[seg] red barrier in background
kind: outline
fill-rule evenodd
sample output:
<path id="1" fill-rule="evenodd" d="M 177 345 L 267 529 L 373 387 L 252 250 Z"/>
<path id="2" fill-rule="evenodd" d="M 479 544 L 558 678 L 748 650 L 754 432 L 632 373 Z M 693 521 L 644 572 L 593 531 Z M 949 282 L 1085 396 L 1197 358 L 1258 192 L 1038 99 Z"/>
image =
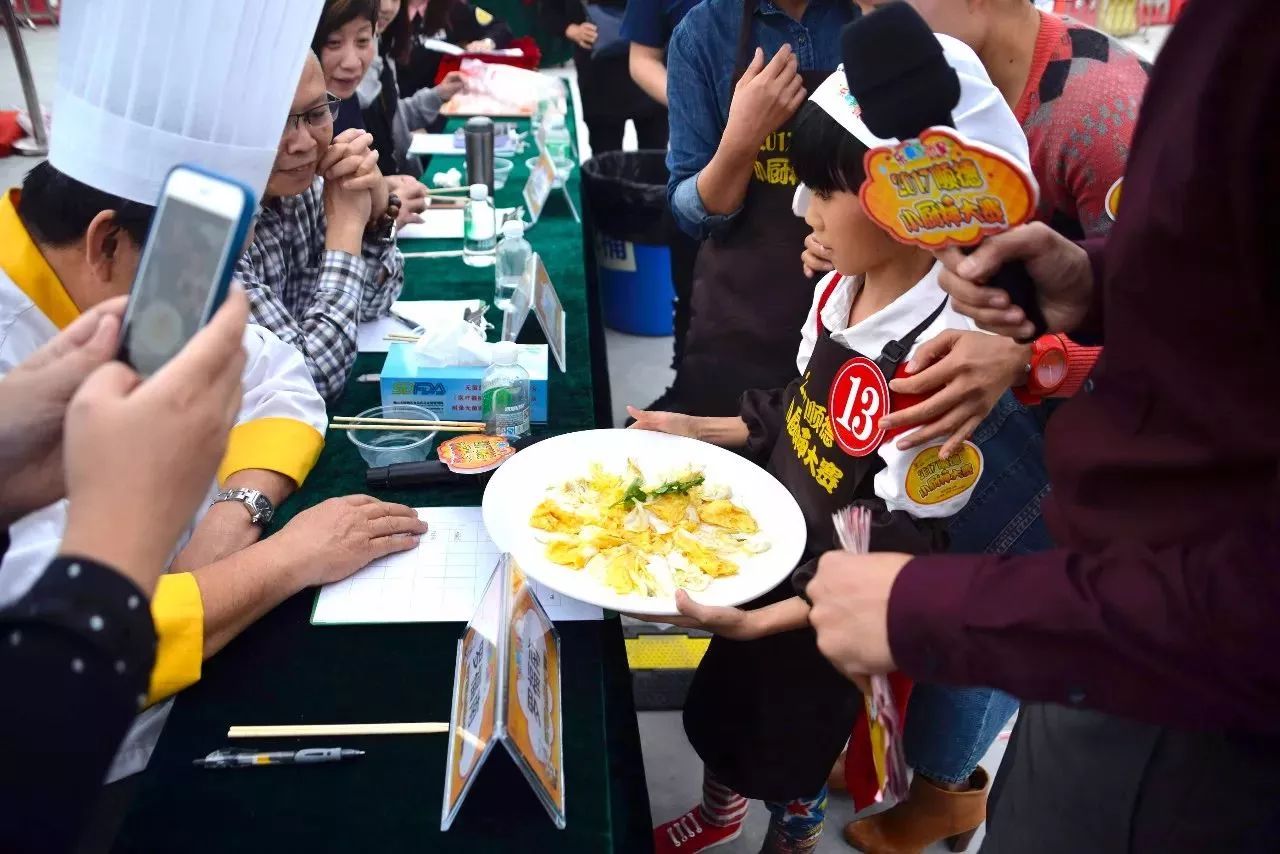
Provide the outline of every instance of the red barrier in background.
<path id="1" fill-rule="evenodd" d="M 463 59 L 477 59 L 488 63 L 509 65 L 535 71 L 541 63 L 541 51 L 535 41 L 529 36 L 514 38 L 508 47 L 522 49 L 523 56 L 508 56 L 465 53 L 459 56 L 445 56 L 441 59 L 437 74 L 436 83 L 441 82 L 448 73 L 459 70 Z"/>

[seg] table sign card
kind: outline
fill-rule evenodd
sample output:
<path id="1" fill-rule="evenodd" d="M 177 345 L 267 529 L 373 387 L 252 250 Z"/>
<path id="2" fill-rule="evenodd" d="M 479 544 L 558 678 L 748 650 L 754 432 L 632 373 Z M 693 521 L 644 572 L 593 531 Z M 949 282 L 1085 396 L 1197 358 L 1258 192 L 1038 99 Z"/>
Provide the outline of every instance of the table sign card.
<path id="1" fill-rule="evenodd" d="M 543 148 L 528 178 L 523 191 L 524 206 L 528 212 L 531 225 L 536 225 L 542 213 L 556 179 L 556 165 L 547 150 Z"/>
<path id="2" fill-rule="evenodd" d="M 503 556 L 495 568 L 480 605 L 458 644 L 441 831 L 450 828 L 479 770 L 497 742 L 503 743 L 559 829 L 566 827 L 563 762 L 560 651 L 559 635 L 521 570 L 509 556 Z"/>
<path id="3" fill-rule="evenodd" d="M 491 751 L 498 725 L 501 687 L 500 657 L 502 636 L 501 623 L 504 588 L 500 561 L 490 578 L 475 613 L 458 643 L 455 673 L 442 823 L 442 831 L 450 826 L 479 769 Z"/>
<path id="4" fill-rule="evenodd" d="M 549 346 L 561 371 L 566 372 L 565 312 L 540 255 L 535 255 L 535 265 L 533 283 L 533 310 L 543 330 Z"/>
<path id="5" fill-rule="evenodd" d="M 526 321 L 532 305 L 536 269 L 541 263 L 537 253 L 532 253 L 527 260 L 526 269 L 520 285 L 511 299 L 511 308 L 503 312 L 502 341 L 516 341 Z"/>

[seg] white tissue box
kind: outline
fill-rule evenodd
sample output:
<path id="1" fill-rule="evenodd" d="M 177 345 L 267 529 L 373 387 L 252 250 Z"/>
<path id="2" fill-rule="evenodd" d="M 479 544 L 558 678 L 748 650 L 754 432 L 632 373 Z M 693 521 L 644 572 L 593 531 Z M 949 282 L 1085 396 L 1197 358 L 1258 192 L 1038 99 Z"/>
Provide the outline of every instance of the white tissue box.
<path id="1" fill-rule="evenodd" d="M 478 420 L 482 419 L 481 398 L 481 384 L 487 366 L 440 367 L 422 366 L 414 353 L 412 344 L 396 342 L 390 344 L 381 373 L 380 385 L 382 405 L 412 404 L 424 407 L 445 420 Z M 546 345 L 519 345 L 518 363 L 530 374 L 531 399 L 531 420 L 536 423 L 547 422 L 548 402 L 547 383 L 548 349 Z"/>

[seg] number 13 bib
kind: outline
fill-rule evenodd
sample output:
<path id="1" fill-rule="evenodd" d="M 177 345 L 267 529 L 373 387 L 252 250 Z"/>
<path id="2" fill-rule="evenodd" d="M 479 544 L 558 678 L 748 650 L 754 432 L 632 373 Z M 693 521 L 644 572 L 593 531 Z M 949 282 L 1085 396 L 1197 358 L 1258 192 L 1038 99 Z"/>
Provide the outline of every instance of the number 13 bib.
<path id="1" fill-rule="evenodd" d="M 884 439 L 885 433 L 880 421 L 889 412 L 889 391 L 886 377 L 874 361 L 859 354 L 845 362 L 836 374 L 831 384 L 828 399 L 828 415 L 831 420 L 834 439 L 842 450 L 854 457 L 863 457 L 873 453 Z"/>

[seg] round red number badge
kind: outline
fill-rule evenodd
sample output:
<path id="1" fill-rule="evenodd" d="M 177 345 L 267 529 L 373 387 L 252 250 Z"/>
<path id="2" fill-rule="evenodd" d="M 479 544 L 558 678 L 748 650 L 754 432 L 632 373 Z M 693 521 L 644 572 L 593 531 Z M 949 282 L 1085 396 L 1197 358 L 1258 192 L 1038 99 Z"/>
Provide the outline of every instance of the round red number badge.
<path id="1" fill-rule="evenodd" d="M 887 381 L 876 364 L 865 356 L 857 356 L 845 363 L 837 373 L 830 390 L 828 405 L 828 416 L 831 420 L 836 441 L 845 452 L 856 457 L 866 456 L 878 448 L 886 432 L 880 425 L 881 418 L 889 411 L 889 393 Z"/>

